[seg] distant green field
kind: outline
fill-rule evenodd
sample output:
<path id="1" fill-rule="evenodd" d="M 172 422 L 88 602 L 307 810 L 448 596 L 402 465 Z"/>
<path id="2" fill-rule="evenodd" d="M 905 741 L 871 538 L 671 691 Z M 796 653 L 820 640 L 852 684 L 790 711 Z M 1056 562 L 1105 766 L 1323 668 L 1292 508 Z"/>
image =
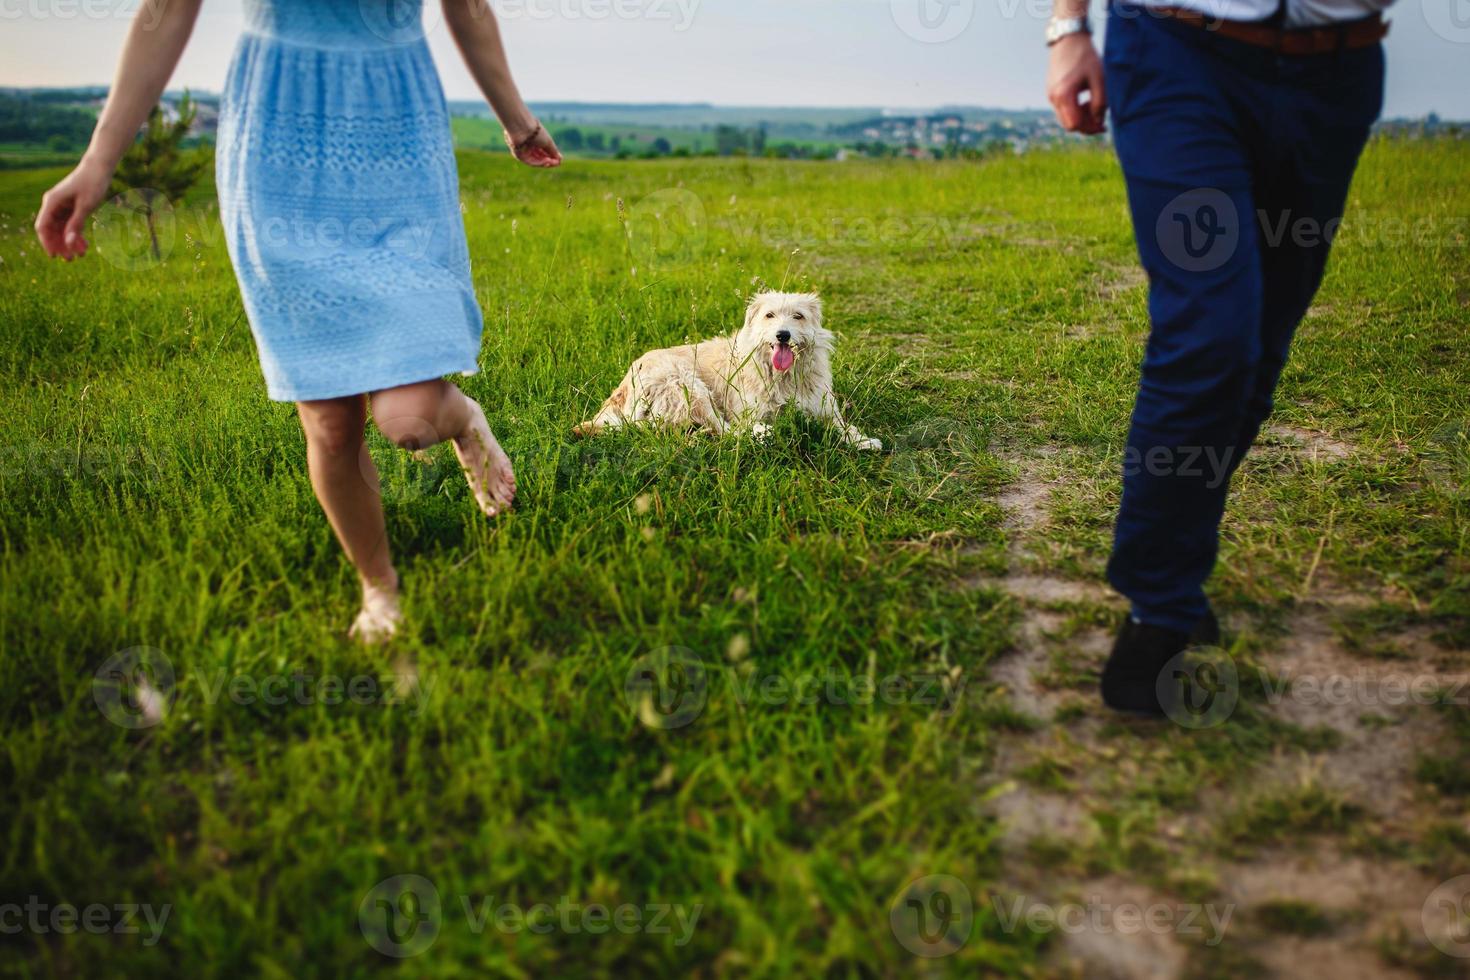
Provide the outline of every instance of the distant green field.
<path id="1" fill-rule="evenodd" d="M 1365 158 L 1331 273 L 1283 381 L 1275 428 L 1239 477 L 1213 597 L 1230 624 L 1241 703 L 1223 724 L 1195 729 L 1107 717 L 1092 692 L 1119 605 L 1100 583 L 1147 315 L 1117 164 L 1105 150 L 1059 150 L 973 163 L 854 162 L 841 166 L 765 160 L 581 161 L 541 174 L 481 152 L 461 153 L 463 205 L 486 328 L 478 375 L 467 379 L 520 471 L 517 512 L 493 526 L 479 515 L 446 448 L 421 463 L 372 436 L 408 606 L 405 635 L 386 651 L 349 644 L 355 582 L 312 496 L 294 407 L 268 402 L 207 185 L 165 222 L 162 264 L 115 237 L 73 265 L 42 258 L 28 228 L 54 169 L 0 173 L 0 729 L 0 904 L 146 906 L 135 932 L 33 925 L 5 937 L 4 972 L 25 975 L 335 976 L 340 975 L 822 977 L 1126 975 L 1142 961 L 1188 976 L 1259 976 L 1322 969 L 1453 973 L 1463 965 L 1418 926 L 1438 883 L 1470 871 L 1468 710 L 1452 703 L 1288 713 L 1269 704 L 1265 681 L 1313 656 L 1359 670 L 1470 671 L 1470 247 L 1470 144 L 1374 142 Z M 834 370 L 850 418 L 888 449 L 858 455 L 821 427 L 785 416 L 765 444 L 636 432 L 581 443 L 570 438 L 641 351 L 735 329 L 748 294 L 763 285 L 820 289 L 839 340 Z M 1112 930 L 1093 940 L 1016 911 L 1028 901 L 1053 910 L 1100 897 L 1112 906 L 1231 909 L 1220 932 Z M 151 652 L 161 724 L 107 685 L 139 647 Z M 464 141 L 497 136 L 456 120 Z"/>
<path id="2" fill-rule="evenodd" d="M 0 142 L 0 169 L 20 169 L 38 167 L 52 167 L 70 165 L 80 158 L 81 154 L 80 150 L 73 152 L 59 152 L 50 148 L 43 144 L 25 143 L 10 143 Z"/>
<path id="3" fill-rule="evenodd" d="M 631 125 L 598 125 L 550 120 L 545 123 L 554 136 L 560 137 L 568 130 L 576 130 L 583 142 L 574 146 L 564 139 L 559 139 L 568 155 L 589 156 L 616 156 L 620 150 L 634 156 L 640 156 L 655 149 L 656 142 L 663 139 L 668 145 L 668 151 L 684 151 L 692 155 L 714 153 L 719 148 L 713 129 Z M 504 140 L 499 122 L 489 118 L 454 116 L 451 121 L 457 147 L 504 152 Z M 834 150 L 838 144 L 830 140 L 770 138 L 767 144 L 772 147 L 783 146 Z"/>
<path id="4" fill-rule="evenodd" d="M 714 149 L 714 134 L 702 135 L 696 131 L 669 127 L 637 126 L 601 126 L 551 121 L 545 124 L 554 133 L 568 129 L 575 129 L 588 137 L 595 133 L 603 136 L 606 152 L 611 153 L 612 140 L 617 137 L 625 149 L 638 153 L 650 148 L 656 139 L 664 138 L 675 148 L 681 147 L 696 152 L 705 149 Z M 485 149 L 503 152 L 504 144 L 501 128 L 497 121 L 489 118 L 457 116 L 452 118 L 452 126 L 457 145 L 467 149 Z"/>

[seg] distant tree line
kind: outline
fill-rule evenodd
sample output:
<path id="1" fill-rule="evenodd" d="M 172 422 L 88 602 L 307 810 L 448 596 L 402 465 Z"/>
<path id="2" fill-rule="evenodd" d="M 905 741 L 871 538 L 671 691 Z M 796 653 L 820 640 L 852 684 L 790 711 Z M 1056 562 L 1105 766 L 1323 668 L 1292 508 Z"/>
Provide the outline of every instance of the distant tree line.
<path id="1" fill-rule="evenodd" d="M 90 138 L 95 122 L 93 115 L 79 109 L 51 104 L 30 97 L 0 93 L 0 142 L 45 144 L 48 148 L 60 152 L 82 149 Z"/>
<path id="2" fill-rule="evenodd" d="M 746 128 L 720 124 L 705 135 L 692 140 L 693 145 L 674 146 L 668 138 L 659 136 L 649 141 L 610 136 L 599 130 L 574 126 L 553 127 L 551 134 L 565 152 L 612 156 L 620 159 L 672 157 L 758 157 L 800 159 L 830 159 L 837 154 L 837 145 L 816 146 L 792 141 L 771 142 L 764 126 Z"/>

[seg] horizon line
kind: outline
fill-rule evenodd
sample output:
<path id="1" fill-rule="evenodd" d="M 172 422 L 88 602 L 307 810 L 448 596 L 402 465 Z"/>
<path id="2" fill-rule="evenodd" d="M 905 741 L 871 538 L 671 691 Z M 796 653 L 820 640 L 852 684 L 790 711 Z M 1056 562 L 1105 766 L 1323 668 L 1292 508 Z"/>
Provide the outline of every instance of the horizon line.
<path id="1" fill-rule="evenodd" d="M 799 111 L 806 110 L 847 111 L 873 111 L 884 113 L 926 114 L 958 110 L 974 110 L 999 113 L 1032 114 L 1050 114 L 1052 109 L 1041 106 L 1016 108 L 975 103 L 943 103 L 935 105 L 866 104 L 808 104 L 730 103 L 704 101 L 684 102 L 590 101 L 560 98 L 527 98 L 527 105 L 553 108 L 632 109 L 683 109 Z M 110 91 L 111 83 L 81 83 L 72 85 L 0 85 L 0 91 L 33 92 L 58 92 L 92 90 Z M 1425 119 L 1432 114 L 1442 122 L 1454 124 L 1470 124 L 1470 117 L 1463 118 L 1441 115 L 1437 109 L 1428 109 L 1419 115 L 1383 117 L 1376 122 Z M 212 89 L 184 87 L 165 89 L 164 96 L 181 94 L 186 91 L 194 95 L 205 95 L 217 99 L 222 94 Z M 455 96 L 445 93 L 446 103 L 484 102 L 487 111 L 492 111 L 488 103 L 481 96 Z"/>
<path id="2" fill-rule="evenodd" d="M 685 102 L 669 101 L 634 101 L 622 100 L 596 101 L 580 99 L 526 97 L 526 103 L 548 106 L 568 106 L 594 108 L 686 109 L 847 110 L 892 110 L 896 109 L 934 111 L 950 109 L 970 109 L 997 112 L 1026 113 L 1044 113 L 1053 111 L 1045 106 L 1009 107 L 976 103 L 949 102 L 930 105 L 859 103 L 837 104 L 802 103 L 751 103 L 698 101 Z M 99 90 L 109 91 L 112 83 L 78 83 L 70 85 L 0 85 L 0 91 L 57 92 Z M 187 90 L 190 94 L 218 97 L 221 93 L 213 89 L 184 86 L 165 89 L 164 95 L 179 94 Z M 456 96 L 445 92 L 446 101 L 455 102 L 485 101 L 482 96 Z"/>

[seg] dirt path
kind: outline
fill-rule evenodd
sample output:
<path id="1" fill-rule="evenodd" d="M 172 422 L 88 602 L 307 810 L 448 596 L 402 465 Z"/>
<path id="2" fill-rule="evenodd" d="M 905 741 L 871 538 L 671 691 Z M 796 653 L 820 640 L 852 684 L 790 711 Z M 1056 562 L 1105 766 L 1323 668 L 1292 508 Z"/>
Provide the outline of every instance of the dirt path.
<path id="1" fill-rule="evenodd" d="M 1008 594 L 1022 610 L 1015 649 L 992 665 L 988 679 L 1018 712 L 1037 720 L 1034 732 L 1000 734 L 986 811 L 1001 822 L 1004 876 L 992 900 L 1073 913 L 1069 926 L 1054 926 L 1047 968 L 1059 975 L 1098 977 L 1260 976 L 1407 977 L 1427 969 L 1470 977 L 1470 959 L 1444 955 L 1430 943 L 1433 933 L 1444 943 L 1452 922 L 1428 900 L 1449 874 L 1410 858 L 1427 827 L 1448 822 L 1470 830 L 1470 818 L 1415 777 L 1422 756 L 1457 751 L 1434 696 L 1451 690 L 1470 700 L 1470 655 L 1438 647 L 1422 627 L 1386 635 L 1375 645 L 1393 656 L 1367 656 L 1351 651 L 1335 629 L 1339 617 L 1364 603 L 1323 588 L 1299 601 L 1278 636 L 1234 615 L 1229 622 L 1257 641 L 1238 652 L 1240 688 L 1251 701 L 1250 713 L 1228 722 L 1270 733 L 1275 744 L 1246 772 L 1199 789 L 1195 806 L 1136 807 L 1140 839 L 1164 854 L 1148 871 L 1090 874 L 1090 865 L 1126 865 L 1117 852 L 1130 846 L 1117 824 L 1119 813 L 1133 811 L 1116 798 L 1118 768 L 1154 779 L 1201 735 L 1165 722 L 1120 722 L 1102 709 L 1089 685 L 1112 640 L 1087 611 L 1123 609 L 1103 584 L 1048 575 L 1038 541 L 1048 525 L 1057 480 L 1054 454 L 999 454 L 1018 476 L 998 497 L 1011 536 L 1008 575 L 973 582 Z M 1274 845 L 1268 807 L 1283 801 L 1330 801 L 1331 812 L 1351 815 L 1324 832 L 1287 833 Z M 1270 442 L 1315 463 L 1349 459 L 1354 447 L 1326 433 L 1277 426 L 1269 431 Z M 1225 919 L 1215 943 L 1180 924 L 1190 909 Z M 1116 732 L 1120 725 L 1161 750 L 1121 760 Z M 1258 843 L 1230 826 L 1231 814 L 1265 812 Z M 1134 913 L 1167 925 L 1132 929 Z M 1054 866 L 1037 868 L 1048 854 Z"/>

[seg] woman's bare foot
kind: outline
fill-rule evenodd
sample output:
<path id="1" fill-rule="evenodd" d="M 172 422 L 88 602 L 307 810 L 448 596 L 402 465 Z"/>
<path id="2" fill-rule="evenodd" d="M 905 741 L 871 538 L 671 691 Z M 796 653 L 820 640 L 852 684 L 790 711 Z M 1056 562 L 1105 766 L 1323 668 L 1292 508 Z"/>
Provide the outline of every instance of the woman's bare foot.
<path id="1" fill-rule="evenodd" d="M 398 577 L 395 573 L 391 586 L 364 582 L 362 608 L 349 631 L 350 637 L 365 645 L 372 646 L 383 644 L 395 636 L 402 618 Z"/>
<path id="2" fill-rule="evenodd" d="M 475 400 L 465 395 L 470 418 L 464 434 L 451 442 L 465 474 L 469 485 L 478 505 L 486 515 L 492 518 L 511 508 L 516 492 L 516 481 L 511 463 L 490 429 L 483 410 Z"/>

